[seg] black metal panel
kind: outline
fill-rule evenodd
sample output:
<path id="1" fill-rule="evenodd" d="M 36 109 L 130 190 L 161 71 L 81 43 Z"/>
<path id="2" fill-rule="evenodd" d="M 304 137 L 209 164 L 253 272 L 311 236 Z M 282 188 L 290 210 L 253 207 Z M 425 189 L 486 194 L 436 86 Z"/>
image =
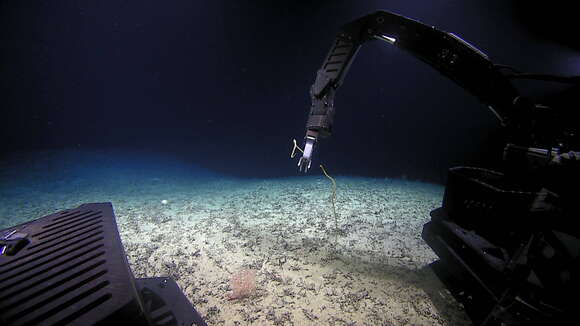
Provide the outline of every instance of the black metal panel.
<path id="1" fill-rule="evenodd" d="M 133 276 L 129 268 L 119 236 L 111 203 L 95 203 L 82 205 L 75 209 L 67 210 L 1 231 L 0 235 L 13 231 L 27 234 L 30 243 L 13 256 L 0 256 L 0 325 L 32 325 L 36 324 L 55 325 L 73 324 L 78 325 L 92 325 L 108 316 L 115 315 L 121 320 L 138 325 L 149 324 L 140 304 Z"/>
<path id="2" fill-rule="evenodd" d="M 531 209 L 541 197 L 535 192 L 519 188 L 499 173 L 483 169 L 462 167 L 450 169 L 449 176 L 442 207 L 431 212 L 431 221 L 424 225 L 422 237 L 440 258 L 430 266 L 459 302 L 463 304 L 467 313 L 475 325 L 561 325 L 574 314 L 576 307 L 574 299 L 579 294 L 580 239 L 570 234 L 554 230 L 559 221 L 565 221 L 568 212 L 553 210 L 552 221 L 546 221 L 535 216 L 536 212 Z"/>
<path id="3" fill-rule="evenodd" d="M 137 286 L 148 315 L 156 326 L 208 326 L 205 322 L 192 306 L 180 289 L 175 281 L 170 278 L 163 277 L 157 278 L 145 278 L 137 279 Z M 103 325 L 108 325 L 104 322 Z"/>

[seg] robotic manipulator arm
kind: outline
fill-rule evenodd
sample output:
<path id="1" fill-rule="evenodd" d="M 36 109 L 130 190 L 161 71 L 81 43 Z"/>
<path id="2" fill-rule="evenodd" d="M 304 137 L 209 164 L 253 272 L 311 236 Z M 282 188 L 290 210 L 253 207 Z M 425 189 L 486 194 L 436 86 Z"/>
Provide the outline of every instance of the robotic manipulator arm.
<path id="1" fill-rule="evenodd" d="M 379 11 L 358 19 L 342 27 L 316 76 L 316 80 L 309 90 L 312 102 L 306 125 L 303 154 L 298 163 L 299 170 L 306 172 L 310 168 L 315 147 L 319 138 L 331 136 L 334 116 L 334 93 L 340 86 L 360 46 L 367 41 L 380 40 L 403 49 L 428 64 L 475 96 L 491 110 L 499 120 L 502 126 L 509 129 L 513 141 L 526 148 L 534 145 L 532 128 L 537 124 L 532 118 L 535 105 L 522 98 L 509 80 L 518 76 L 507 76 L 500 71 L 506 66 L 496 65 L 481 51 L 452 33 L 445 32 L 411 19 L 385 11 Z"/>

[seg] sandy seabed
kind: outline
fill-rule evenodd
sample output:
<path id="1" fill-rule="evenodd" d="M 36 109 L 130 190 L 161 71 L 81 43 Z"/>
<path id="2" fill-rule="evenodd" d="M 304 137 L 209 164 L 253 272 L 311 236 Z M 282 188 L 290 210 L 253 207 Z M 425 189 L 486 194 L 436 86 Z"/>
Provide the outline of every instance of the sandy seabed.
<path id="1" fill-rule="evenodd" d="M 47 188 L 5 183 L 1 191 L 0 214 L 4 227 L 24 221 L 14 218 L 27 216 L 31 219 L 90 202 L 111 201 L 114 205 L 119 231 L 134 277 L 172 276 L 209 325 L 471 325 L 466 314 L 437 278 L 428 265 L 438 258 L 420 237 L 423 224 L 429 221 L 429 212 L 440 206 L 444 188 L 437 185 L 399 180 L 350 177 L 337 177 L 336 220 L 332 207 L 332 183 L 323 176 L 315 176 L 261 180 L 248 180 L 213 178 L 196 180 L 162 175 L 157 177 L 132 177 L 128 174 L 105 181 L 77 177 L 52 184 Z M 230 279 L 238 272 L 247 269 L 256 270 L 256 288 L 249 297 L 232 300 L 227 296 L 231 291 Z"/>
<path id="2" fill-rule="evenodd" d="M 161 199 L 138 203 L 117 212 L 120 231 L 133 271 L 137 277 L 169 275 L 176 279 L 188 298 L 211 325 L 234 325 L 247 324 L 272 325 L 470 325 L 462 311 L 427 265 L 437 258 L 420 237 L 423 224 L 428 221 L 428 212 L 441 204 L 442 188 L 420 183 L 353 178 L 337 178 L 336 208 L 338 223 L 337 233 L 331 204 L 332 186 L 322 176 L 282 180 L 238 182 L 213 182 L 206 184 L 204 190 L 193 196 L 187 192 L 175 193 L 166 205 L 159 204 Z M 250 297 L 228 301 L 231 276 L 243 269 L 257 270 L 257 290 Z"/>

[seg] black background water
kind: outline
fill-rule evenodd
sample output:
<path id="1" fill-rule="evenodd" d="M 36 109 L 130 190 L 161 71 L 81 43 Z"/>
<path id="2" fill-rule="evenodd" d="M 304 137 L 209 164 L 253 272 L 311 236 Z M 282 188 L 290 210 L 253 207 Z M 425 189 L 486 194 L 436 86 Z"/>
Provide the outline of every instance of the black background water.
<path id="1" fill-rule="evenodd" d="M 267 177 L 297 175 L 296 162 L 288 158 L 293 138 L 302 139 L 310 101 L 308 91 L 340 25 L 379 9 L 390 10 L 457 34 L 485 52 L 496 62 L 513 65 L 527 72 L 580 74 L 579 48 L 563 36 L 564 28 L 574 29 L 569 6 L 548 8 L 523 1 L 287 1 L 138 1 L 2 1 L 0 7 L 0 91 L 2 156 L 7 157 L 20 150 L 62 148 L 111 148 L 169 151 L 197 165 L 235 176 Z M 323 161 L 330 173 L 418 179 L 443 182 L 448 167 L 461 164 L 494 165 L 500 157 L 502 146 L 496 118 L 473 97 L 423 63 L 387 44 L 375 42 L 363 46 L 336 98 L 335 135 L 319 144 L 317 162 Z M 536 95 L 558 92 L 561 88 L 551 85 L 544 91 L 540 83 L 520 83 L 525 92 Z"/>

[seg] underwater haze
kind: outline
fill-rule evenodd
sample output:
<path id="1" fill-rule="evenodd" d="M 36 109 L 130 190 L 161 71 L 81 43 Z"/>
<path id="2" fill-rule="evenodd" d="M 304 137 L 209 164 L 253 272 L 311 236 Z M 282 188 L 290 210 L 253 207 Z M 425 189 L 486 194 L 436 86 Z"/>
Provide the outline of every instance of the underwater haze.
<path id="1" fill-rule="evenodd" d="M 335 98 L 336 114 L 333 135 L 319 142 L 311 169 L 306 174 L 298 172 L 297 158 L 290 158 L 294 139 L 302 143 L 310 102 L 309 89 L 341 25 L 377 10 L 388 10 L 459 35 L 488 54 L 494 62 L 513 65 L 530 72 L 579 75 L 578 46 L 549 32 L 560 25 L 537 29 L 536 22 L 543 8 L 527 7 L 524 1 L 290 1 L 129 1 L 3 1 L 0 5 L 0 82 L 1 114 L 0 143 L 0 230 L 85 203 L 112 202 L 126 255 L 135 277 L 172 276 L 209 325 L 470 325 L 468 317 L 428 266 L 438 258 L 421 238 L 422 226 L 430 220 L 429 212 L 441 206 L 447 170 L 456 165 L 495 166 L 501 161 L 503 136 L 494 115 L 460 87 L 411 55 L 382 42 L 363 45 Z M 242 297 L 232 296 L 232 276 L 242 271 L 255 273 L 255 289 Z M 534 82 L 519 83 L 522 92 L 541 97 L 561 92 L 556 84 L 540 95 Z"/>

